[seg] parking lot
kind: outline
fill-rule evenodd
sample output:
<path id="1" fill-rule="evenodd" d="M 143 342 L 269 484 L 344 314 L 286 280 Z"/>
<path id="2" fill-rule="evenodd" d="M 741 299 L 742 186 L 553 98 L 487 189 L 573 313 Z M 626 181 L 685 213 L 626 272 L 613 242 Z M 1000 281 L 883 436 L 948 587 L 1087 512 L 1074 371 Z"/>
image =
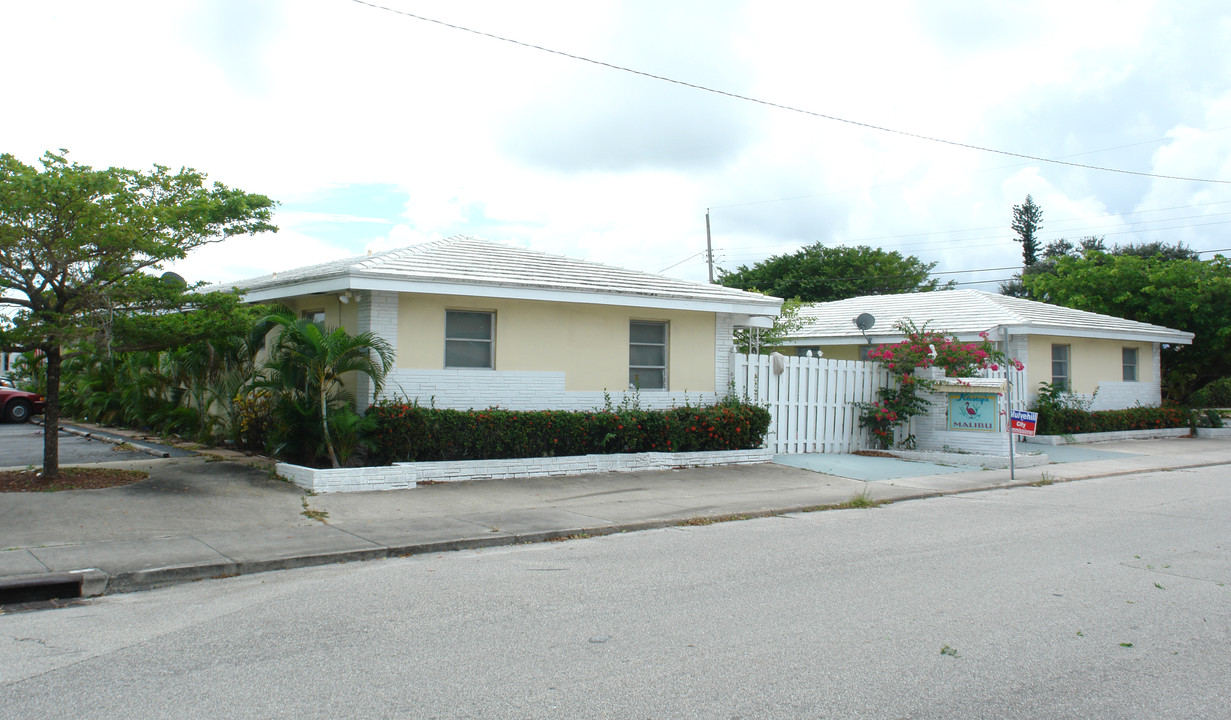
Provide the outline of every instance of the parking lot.
<path id="1" fill-rule="evenodd" d="M 0 468 L 42 466 L 44 442 L 43 428 L 41 424 L 30 423 L 14 424 L 0 423 Z M 59 441 L 59 457 L 61 465 L 136 460 L 149 458 L 149 454 L 129 449 L 117 449 L 117 445 L 102 440 L 81 437 L 61 430 Z M 184 451 L 176 451 L 180 453 L 191 454 Z"/>

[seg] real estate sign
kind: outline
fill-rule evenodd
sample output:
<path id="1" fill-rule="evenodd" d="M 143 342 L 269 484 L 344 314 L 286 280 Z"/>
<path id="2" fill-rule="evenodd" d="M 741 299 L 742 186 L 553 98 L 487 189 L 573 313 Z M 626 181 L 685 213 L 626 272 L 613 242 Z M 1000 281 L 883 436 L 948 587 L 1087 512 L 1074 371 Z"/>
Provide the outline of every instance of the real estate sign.
<path id="1" fill-rule="evenodd" d="M 1038 416 L 1037 412 L 1033 412 L 1021 410 L 1012 410 L 1010 415 L 1011 425 L 1011 432 L 1018 435 L 1031 436 L 1035 436 Z"/>
<path id="2" fill-rule="evenodd" d="M 948 430 L 993 431 L 997 430 L 998 406 L 998 395 L 991 393 L 951 393 L 948 397 Z"/>

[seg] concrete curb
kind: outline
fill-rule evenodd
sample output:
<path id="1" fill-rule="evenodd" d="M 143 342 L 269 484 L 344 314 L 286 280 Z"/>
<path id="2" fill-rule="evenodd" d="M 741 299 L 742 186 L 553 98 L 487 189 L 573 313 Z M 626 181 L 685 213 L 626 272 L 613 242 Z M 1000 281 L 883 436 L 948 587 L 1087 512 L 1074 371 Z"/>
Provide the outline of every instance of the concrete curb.
<path id="1" fill-rule="evenodd" d="M 159 458 L 169 458 L 171 454 L 164 451 L 139 444 L 130 439 L 115 435 L 85 431 L 78 428 L 60 424 L 59 431 L 88 439 L 101 441 L 116 445 L 127 444 L 137 451 Z M 36 421 L 31 421 L 45 428 L 45 424 L 40 420 Z"/>

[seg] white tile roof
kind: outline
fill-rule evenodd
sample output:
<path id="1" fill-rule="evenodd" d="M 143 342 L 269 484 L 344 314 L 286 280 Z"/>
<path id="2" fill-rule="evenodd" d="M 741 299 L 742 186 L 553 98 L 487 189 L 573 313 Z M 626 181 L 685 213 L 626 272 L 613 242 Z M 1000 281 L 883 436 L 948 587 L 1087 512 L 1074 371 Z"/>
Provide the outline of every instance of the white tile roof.
<path id="1" fill-rule="evenodd" d="M 536 291 L 546 299 L 609 304 L 644 304 L 651 300 L 655 306 L 710 306 L 717 311 L 775 315 L 782 300 L 713 284 L 699 283 L 559 256 L 465 236 L 450 238 L 364 256 L 302 267 L 208 289 L 237 287 L 244 295 L 267 298 L 291 296 L 303 291 L 328 291 L 340 289 L 395 289 L 407 292 L 479 294 L 489 297 L 527 297 L 526 293 Z"/>
<path id="2" fill-rule="evenodd" d="M 944 330 L 963 339 L 976 337 L 980 332 L 998 333 L 1000 327 L 1008 327 L 1011 334 L 1039 334 L 1078 337 L 1092 337 L 1190 344 L 1193 334 L 1160 326 L 1018 298 L 980 290 L 964 289 L 919 293 L 867 296 L 805 306 L 800 313 L 802 327 L 790 334 L 791 344 L 842 343 L 866 342 L 852 319 L 865 312 L 874 316 L 875 324 L 866 334 L 876 343 L 890 341 L 902 337 L 895 325 L 907 318 L 922 328 L 926 321 L 928 329 Z"/>

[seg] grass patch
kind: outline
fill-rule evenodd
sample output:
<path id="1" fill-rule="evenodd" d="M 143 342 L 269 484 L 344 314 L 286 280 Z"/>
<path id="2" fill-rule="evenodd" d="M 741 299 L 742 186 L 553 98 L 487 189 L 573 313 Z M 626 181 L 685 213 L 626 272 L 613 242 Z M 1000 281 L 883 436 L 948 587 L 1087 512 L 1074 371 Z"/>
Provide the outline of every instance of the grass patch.
<path id="1" fill-rule="evenodd" d="M 941 647 L 940 654 L 943 655 L 953 657 L 955 658 L 958 657 L 958 653 L 955 648 L 950 647 L 947 644 Z"/>
<path id="2" fill-rule="evenodd" d="M 1029 484 L 1032 487 L 1041 487 L 1051 485 L 1055 483 L 1055 478 L 1047 472 L 1042 472 L 1039 479 Z"/>
<path id="3" fill-rule="evenodd" d="M 65 467 L 60 469 L 60 477 L 53 481 L 47 481 L 42 477 L 41 470 L 33 468 L 13 471 L 0 472 L 0 492 L 51 492 L 67 490 L 81 490 L 102 489 L 127 485 L 149 478 L 148 473 L 143 471 L 90 467 Z"/>
<path id="4" fill-rule="evenodd" d="M 840 508 L 857 509 L 873 508 L 880 504 L 879 501 L 872 499 L 869 491 L 865 489 L 841 505 Z"/>
<path id="5" fill-rule="evenodd" d="M 313 509 L 308 505 L 308 497 L 306 494 L 302 500 L 303 511 L 300 513 L 305 517 L 322 523 L 326 523 L 328 518 L 328 512 L 326 511 Z"/>

